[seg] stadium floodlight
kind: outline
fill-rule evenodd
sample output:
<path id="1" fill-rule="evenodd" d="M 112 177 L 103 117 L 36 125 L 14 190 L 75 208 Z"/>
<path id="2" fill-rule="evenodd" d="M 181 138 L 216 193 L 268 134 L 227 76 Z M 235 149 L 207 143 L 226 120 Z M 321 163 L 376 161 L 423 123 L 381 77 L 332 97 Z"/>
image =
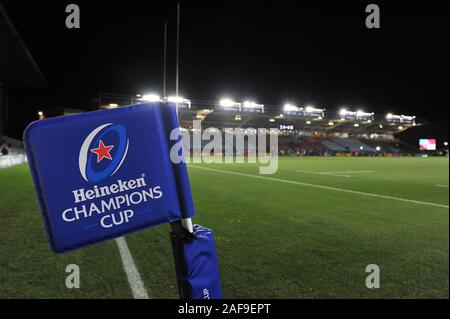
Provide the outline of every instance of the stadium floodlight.
<path id="1" fill-rule="evenodd" d="M 150 102 L 156 102 L 161 101 L 161 97 L 159 95 L 153 94 L 143 94 L 140 99 L 143 101 Z"/>
<path id="2" fill-rule="evenodd" d="M 388 113 L 386 116 L 387 119 L 389 119 L 393 118 L 394 115 L 392 113 Z"/>
<path id="3" fill-rule="evenodd" d="M 348 112 L 347 109 L 343 108 L 344 109 L 341 109 L 339 114 L 342 116 L 345 116 L 347 113 Z"/>
<path id="4" fill-rule="evenodd" d="M 167 100 L 169 102 L 179 104 L 183 103 L 187 100 L 183 98 L 178 96 L 170 96 L 172 97 L 168 97 Z"/>
<path id="5" fill-rule="evenodd" d="M 324 112 L 326 110 L 322 109 L 320 109 L 313 107 L 315 106 L 307 105 L 305 109 L 305 115 L 308 116 L 314 116 L 318 118 L 319 119 L 323 119 L 324 115 L 325 115 Z"/>
<path id="6" fill-rule="evenodd" d="M 219 103 L 221 107 L 228 108 L 239 106 L 241 106 L 241 104 L 236 102 L 231 99 L 221 99 Z"/>
<path id="7" fill-rule="evenodd" d="M 364 146 L 360 146 L 360 150 L 364 150 Z"/>
<path id="8" fill-rule="evenodd" d="M 377 146 L 376 149 L 377 151 L 381 151 L 381 147 L 379 146 Z"/>
<path id="9" fill-rule="evenodd" d="M 305 109 L 305 110 L 307 113 L 311 113 L 315 111 L 316 109 L 312 106 L 307 106 Z"/>
<path id="10" fill-rule="evenodd" d="M 369 117 L 374 115 L 373 111 L 372 113 L 369 113 L 362 110 L 357 110 L 356 115 L 358 118 L 363 117 Z"/>
<path id="11" fill-rule="evenodd" d="M 169 102 L 174 103 L 178 105 L 179 104 L 187 105 L 190 110 L 191 106 L 191 101 L 182 97 L 176 96 L 171 96 L 167 98 L 168 103 Z"/>
<path id="12" fill-rule="evenodd" d="M 244 108 L 257 108 L 258 106 L 258 104 L 252 101 L 245 101 L 243 104 Z"/>
<path id="13" fill-rule="evenodd" d="M 260 110 L 263 114 L 264 112 L 264 106 L 263 104 L 259 104 L 253 101 L 246 101 L 243 103 L 243 107 L 244 109 L 255 110 Z"/>
<path id="14" fill-rule="evenodd" d="M 40 117 L 44 115 L 45 114 L 41 111 L 39 111 L 38 113 L 38 117 L 39 115 Z"/>
<path id="15" fill-rule="evenodd" d="M 285 104 L 284 107 L 284 111 L 287 112 L 299 112 L 300 110 L 301 109 L 296 106 L 291 104 Z"/>
<path id="16" fill-rule="evenodd" d="M 380 129 L 383 129 L 384 127 L 381 123 L 379 126 Z"/>
<path id="17" fill-rule="evenodd" d="M 450 144 L 447 142 L 448 141 L 444 142 L 444 146 L 448 146 Z"/>

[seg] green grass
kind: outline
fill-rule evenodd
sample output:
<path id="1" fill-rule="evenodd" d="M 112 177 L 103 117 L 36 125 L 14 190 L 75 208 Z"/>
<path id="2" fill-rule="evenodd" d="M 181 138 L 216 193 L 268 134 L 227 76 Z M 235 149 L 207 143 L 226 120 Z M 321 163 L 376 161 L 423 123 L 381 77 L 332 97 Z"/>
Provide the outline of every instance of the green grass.
<path id="1" fill-rule="evenodd" d="M 191 185 L 197 210 L 195 222 L 215 229 L 224 297 L 229 298 L 448 298 L 449 246 L 449 209 L 445 208 L 360 195 L 204 170 L 190 166 Z M 49 251 L 27 166 L 20 166 L 0 171 L 0 298 L 131 298 L 132 294 L 123 271 L 117 247 L 113 241 L 63 256 L 55 256 Z M 436 187 L 436 185 L 448 185 L 449 161 L 443 158 L 281 158 L 278 174 L 269 177 L 439 204 L 448 206 L 449 198 L 448 188 Z M 167 225 L 126 237 L 129 247 L 151 298 L 178 298 Z M 81 267 L 81 290 L 65 289 L 65 266 L 73 262 Z M 365 287 L 365 269 L 368 264 L 378 264 L 381 270 L 381 289 L 370 290 Z M 256 165 L 225 165 L 217 164 L 204 167 L 259 176 Z M 350 178 L 314 174 L 315 172 L 357 171 L 368 170 L 375 172 L 349 174 Z"/>

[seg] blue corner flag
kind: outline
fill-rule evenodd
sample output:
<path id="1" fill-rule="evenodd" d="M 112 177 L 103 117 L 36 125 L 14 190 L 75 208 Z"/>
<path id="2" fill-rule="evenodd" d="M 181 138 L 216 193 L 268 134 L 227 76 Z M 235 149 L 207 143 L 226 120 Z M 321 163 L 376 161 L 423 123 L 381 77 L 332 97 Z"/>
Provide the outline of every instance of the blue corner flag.
<path id="1" fill-rule="evenodd" d="M 174 156 L 182 159 L 182 150 L 170 153 L 172 148 L 181 141 L 181 135 L 176 133 L 178 140 L 170 140 L 171 133 L 180 128 L 174 104 L 158 102 L 39 121 L 31 124 L 24 133 L 24 141 L 35 188 L 47 235 L 51 248 L 57 253 L 63 253 L 140 230 L 193 217 L 194 208 L 185 161 L 173 161 Z"/>

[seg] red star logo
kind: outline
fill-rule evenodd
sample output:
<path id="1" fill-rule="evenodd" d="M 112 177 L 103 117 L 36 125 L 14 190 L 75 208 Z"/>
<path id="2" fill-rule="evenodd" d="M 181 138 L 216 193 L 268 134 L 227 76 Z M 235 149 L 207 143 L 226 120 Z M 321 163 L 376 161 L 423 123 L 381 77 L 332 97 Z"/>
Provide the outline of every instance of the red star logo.
<path id="1" fill-rule="evenodd" d="M 91 150 L 91 152 L 97 155 L 97 163 L 99 163 L 105 158 L 109 160 L 112 160 L 112 157 L 110 153 L 111 151 L 114 147 L 113 145 L 109 146 L 105 146 L 102 140 L 100 140 L 99 145 L 99 147 Z"/>

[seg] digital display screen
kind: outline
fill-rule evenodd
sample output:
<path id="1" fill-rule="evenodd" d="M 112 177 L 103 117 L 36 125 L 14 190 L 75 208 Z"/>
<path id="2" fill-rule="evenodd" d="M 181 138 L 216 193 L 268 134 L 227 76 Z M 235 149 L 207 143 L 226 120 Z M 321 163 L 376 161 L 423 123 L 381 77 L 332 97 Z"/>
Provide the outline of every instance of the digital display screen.
<path id="1" fill-rule="evenodd" d="M 436 139 L 421 139 L 420 138 L 419 143 L 420 150 L 429 151 L 435 151 L 436 149 Z"/>

